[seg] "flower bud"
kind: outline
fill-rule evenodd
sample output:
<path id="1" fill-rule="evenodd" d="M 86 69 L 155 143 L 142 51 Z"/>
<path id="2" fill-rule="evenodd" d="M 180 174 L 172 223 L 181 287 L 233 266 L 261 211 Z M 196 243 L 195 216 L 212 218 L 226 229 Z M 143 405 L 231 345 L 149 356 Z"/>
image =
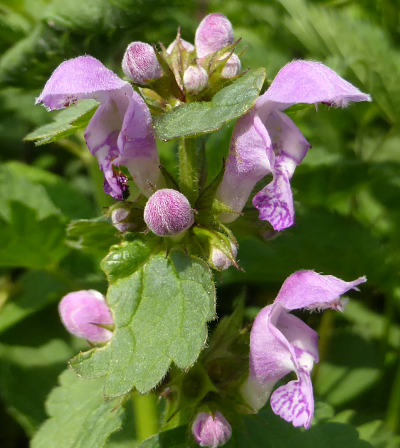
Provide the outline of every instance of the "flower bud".
<path id="1" fill-rule="evenodd" d="M 160 189 L 153 194 L 147 201 L 144 211 L 144 220 L 151 231 L 159 236 L 169 236 L 176 235 L 186 230 L 193 224 L 194 220 L 193 211 L 187 198 L 181 193 L 172 189 Z"/>
<path id="2" fill-rule="evenodd" d="M 127 232 L 133 230 L 133 223 L 130 223 L 126 221 L 130 214 L 128 209 L 123 207 L 118 207 L 120 208 L 115 208 L 111 213 L 111 217 L 112 225 L 116 228 L 122 233 Z"/>
<path id="3" fill-rule="evenodd" d="M 236 76 L 240 73 L 241 69 L 241 62 L 238 56 L 237 56 L 234 52 L 226 62 L 224 67 L 221 73 L 221 77 L 226 79 L 231 78 Z M 226 57 L 226 55 L 223 56 Z"/>
<path id="4" fill-rule="evenodd" d="M 106 329 L 101 327 L 101 325 L 113 325 L 113 319 L 110 310 L 105 302 L 104 296 L 97 291 L 91 290 L 81 290 L 70 293 L 63 297 L 59 305 L 59 313 L 62 321 L 67 330 L 72 334 L 80 338 L 84 338 L 92 342 L 107 342 L 112 336 L 112 332 Z"/>
<path id="5" fill-rule="evenodd" d="M 229 268 L 232 264 L 231 260 L 224 252 L 219 249 L 215 247 L 212 247 L 210 255 L 211 263 L 216 269 L 221 270 L 225 270 Z M 232 256 L 233 255 L 235 259 L 237 255 L 237 247 L 233 244 L 231 243 Z"/>
<path id="6" fill-rule="evenodd" d="M 203 67 L 199 66 L 189 66 L 184 73 L 183 80 L 184 86 L 187 92 L 194 94 L 196 94 L 203 90 L 207 86 L 208 80 L 208 75 L 206 71 Z"/>
<path id="7" fill-rule="evenodd" d="M 189 53 L 193 51 L 194 51 L 195 48 L 194 45 L 187 41 L 181 38 L 180 37 L 180 42 L 184 50 L 188 52 Z M 177 39 L 175 39 L 168 47 L 166 51 L 168 55 L 172 54 L 172 52 L 174 48 L 177 43 Z"/>
<path id="8" fill-rule="evenodd" d="M 136 83 L 141 84 L 145 84 L 150 81 L 155 80 L 161 77 L 163 73 L 153 47 L 146 43 L 137 41 L 129 44 L 125 52 L 122 63 L 122 69 L 126 76 Z"/>
<path id="9" fill-rule="evenodd" d="M 194 420 L 192 427 L 192 433 L 197 443 L 202 447 L 206 447 L 215 448 L 224 444 L 231 438 L 232 432 L 231 426 L 221 413 L 217 411 L 214 416 L 204 412 L 199 413 Z"/>
<path id="10" fill-rule="evenodd" d="M 233 43 L 234 38 L 233 33 L 233 29 L 231 23 L 223 14 L 218 13 L 214 13 L 206 16 L 199 25 L 196 31 L 195 38 L 195 44 L 197 52 L 197 57 L 202 58 L 207 56 Z"/>

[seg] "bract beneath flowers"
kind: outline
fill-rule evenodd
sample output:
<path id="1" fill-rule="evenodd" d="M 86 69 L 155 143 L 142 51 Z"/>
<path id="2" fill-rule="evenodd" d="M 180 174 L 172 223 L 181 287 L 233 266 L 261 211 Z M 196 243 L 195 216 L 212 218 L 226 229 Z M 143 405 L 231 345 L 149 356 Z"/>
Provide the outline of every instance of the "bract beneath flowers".
<path id="1" fill-rule="evenodd" d="M 264 405 L 275 383 L 292 371 L 296 373 L 298 380 L 291 381 L 275 390 L 271 396 L 271 406 L 274 412 L 285 420 L 292 423 L 295 427 L 303 426 L 307 429 L 311 426 L 314 410 L 313 390 L 310 375 L 314 362 L 319 362 L 318 345 L 318 334 L 296 316 L 292 315 L 290 311 L 298 309 L 318 310 L 331 309 L 342 311 L 343 307 L 340 296 L 351 289 L 355 289 L 360 284 L 366 281 L 366 277 L 361 277 L 351 282 L 346 282 L 331 275 L 321 275 L 313 271 L 298 271 L 287 278 L 283 284 L 273 304 L 267 306 L 260 311 L 255 320 L 251 331 L 250 342 L 250 375 L 242 387 L 242 394 L 251 407 L 257 410 Z"/>
<path id="2" fill-rule="evenodd" d="M 295 104 L 310 104 L 323 103 L 345 108 L 350 102 L 370 101 L 370 96 L 362 92 L 339 76 L 332 70 L 323 64 L 311 61 L 297 60 L 284 66 L 277 75 L 268 90 L 258 98 L 253 109 L 238 120 L 234 130 L 224 177 L 217 194 L 219 199 L 236 212 L 241 212 L 256 183 L 269 174 L 273 176 L 272 181 L 253 198 L 253 204 L 259 211 L 259 218 L 270 222 L 274 230 L 280 231 L 294 224 L 294 211 L 290 180 L 297 166 L 305 157 L 310 145 L 292 120 L 282 111 Z M 219 216 L 223 222 L 231 222 L 238 217 L 237 213 L 226 213 Z"/>
<path id="3" fill-rule="evenodd" d="M 36 104 L 42 103 L 50 110 L 65 108 L 82 99 L 96 99 L 100 105 L 86 128 L 85 135 L 86 142 L 92 154 L 96 156 L 105 178 L 104 191 L 119 200 L 126 198 L 127 194 L 126 176 L 114 168 L 125 164 L 140 190 L 147 196 L 162 185 L 162 177 L 159 168 L 159 160 L 153 131 L 151 114 L 143 99 L 136 93 L 128 82 L 124 81 L 95 58 L 90 56 L 81 56 L 64 62 L 52 73 L 41 94 L 36 100 Z"/>

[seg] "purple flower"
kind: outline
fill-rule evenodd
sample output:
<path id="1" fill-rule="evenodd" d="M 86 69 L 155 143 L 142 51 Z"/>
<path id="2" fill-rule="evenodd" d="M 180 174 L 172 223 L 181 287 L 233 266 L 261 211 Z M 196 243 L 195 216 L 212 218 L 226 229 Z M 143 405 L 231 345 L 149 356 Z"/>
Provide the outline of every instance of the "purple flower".
<path id="1" fill-rule="evenodd" d="M 231 426 L 221 413 L 217 411 L 214 416 L 206 412 L 202 412 L 197 415 L 192 426 L 192 431 L 195 441 L 202 447 L 206 447 L 215 448 L 224 444 L 231 438 L 232 432 Z"/>
<path id="2" fill-rule="evenodd" d="M 181 192 L 171 189 L 160 189 L 153 194 L 147 201 L 144 211 L 144 221 L 152 232 L 159 236 L 173 236 L 181 233 L 193 225 L 194 221 L 193 211 L 187 198 Z"/>
<path id="3" fill-rule="evenodd" d="M 42 103 L 50 110 L 65 108 L 75 103 L 79 100 L 92 98 L 98 101 L 100 105 L 86 128 L 85 135 L 86 142 L 92 154 L 96 156 L 105 178 L 105 191 L 116 199 L 121 200 L 125 198 L 127 193 L 126 178 L 116 167 L 123 164 L 127 167 L 134 180 L 143 193 L 148 196 L 162 182 L 159 166 L 159 160 L 152 128 L 152 120 L 150 112 L 143 100 L 132 88 L 128 82 L 122 80 L 98 60 L 90 56 L 82 56 L 66 61 L 59 65 L 48 80 L 41 94 L 36 100 L 36 104 Z"/>
<path id="4" fill-rule="evenodd" d="M 259 312 L 254 322 L 250 336 L 250 372 L 247 380 L 242 387 L 241 392 L 248 403 L 256 410 L 260 409 L 265 403 L 275 383 L 292 371 L 297 374 L 297 380 L 291 381 L 275 390 L 271 396 L 270 402 L 274 413 L 291 423 L 296 427 L 303 426 L 307 429 L 311 426 L 314 410 L 313 390 L 310 375 L 314 363 L 319 361 L 317 333 L 289 311 L 298 309 L 317 310 L 332 309 L 343 312 L 343 305 L 340 299 L 341 295 L 365 282 L 367 278 L 361 277 L 351 282 L 346 282 L 331 275 L 320 275 L 313 271 L 306 270 L 296 272 L 288 277 L 283 284 L 273 304 L 267 306 Z"/>
<path id="5" fill-rule="evenodd" d="M 268 89 L 257 101 L 254 108 L 238 120 L 233 134 L 224 177 L 217 193 L 217 198 L 237 212 L 220 216 L 223 222 L 231 222 L 238 217 L 256 183 L 269 174 L 273 176 L 272 181 L 253 198 L 253 204 L 259 211 L 259 218 L 270 222 L 273 228 L 278 231 L 290 227 L 294 222 L 294 211 L 290 180 L 297 166 L 305 157 L 310 145 L 290 118 L 281 111 L 295 104 L 315 104 L 320 102 L 334 106 L 345 107 L 351 102 L 370 101 L 371 98 L 343 79 L 328 67 L 318 62 L 296 60 L 283 67 L 277 75 Z"/>
<path id="6" fill-rule="evenodd" d="M 196 30 L 195 39 L 195 45 L 198 58 L 203 58 L 233 43 L 234 38 L 232 24 L 223 14 L 218 13 L 214 13 L 206 16 L 201 22 Z"/>
<path id="7" fill-rule="evenodd" d="M 84 338 L 92 342 L 107 342 L 112 336 L 112 332 L 100 326 L 103 325 L 113 325 L 113 319 L 110 311 L 106 303 L 103 295 L 97 291 L 91 290 L 83 290 L 70 293 L 63 297 L 59 304 L 59 313 L 62 321 L 67 330 L 72 334 L 80 338 Z"/>

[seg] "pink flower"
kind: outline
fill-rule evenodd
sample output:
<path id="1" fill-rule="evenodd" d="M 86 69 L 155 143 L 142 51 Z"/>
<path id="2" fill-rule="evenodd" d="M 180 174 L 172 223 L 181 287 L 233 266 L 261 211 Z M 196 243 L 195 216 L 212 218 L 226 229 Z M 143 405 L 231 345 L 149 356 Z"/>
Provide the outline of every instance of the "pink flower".
<path id="1" fill-rule="evenodd" d="M 350 102 L 371 101 L 370 96 L 362 92 L 336 74 L 333 70 L 318 62 L 296 60 L 284 66 L 277 75 L 267 91 L 259 97 L 253 109 L 238 120 L 234 130 L 224 176 L 217 193 L 217 198 L 236 212 L 241 212 L 256 183 L 269 174 L 273 176 L 272 181 L 253 198 L 253 204 L 259 211 L 259 219 L 268 221 L 277 232 L 294 224 L 294 208 L 290 180 L 297 166 L 305 157 L 310 145 L 290 118 L 282 111 L 295 104 L 315 104 L 319 102 L 345 108 Z M 231 222 L 238 217 L 238 213 L 221 215 L 222 222 Z"/>
<path id="2" fill-rule="evenodd" d="M 339 297 L 351 289 L 355 289 L 360 284 L 366 281 L 366 277 L 361 277 L 351 282 L 346 282 L 331 275 L 321 275 L 313 271 L 306 270 L 296 272 L 288 277 L 284 282 L 273 304 L 267 306 L 259 312 L 254 322 L 250 336 L 250 375 L 240 390 L 248 403 L 256 410 L 260 409 L 266 402 L 276 382 L 292 371 L 296 373 L 297 379 L 278 388 L 272 393 L 270 401 L 273 411 L 287 421 L 292 423 L 295 427 L 304 426 L 307 430 L 311 425 L 314 412 L 313 390 L 310 375 L 314 362 L 319 362 L 318 345 L 318 334 L 289 311 L 298 309 L 317 310 L 331 309 L 342 311 L 343 306 Z"/>
<path id="3" fill-rule="evenodd" d="M 105 178 L 104 191 L 116 199 L 121 200 L 127 197 L 127 178 L 114 168 L 125 164 L 137 185 L 145 195 L 149 196 L 154 189 L 162 185 L 162 179 L 159 168 L 159 160 L 153 131 L 151 114 L 143 99 L 134 91 L 129 83 L 121 79 L 98 60 L 90 56 L 81 56 L 66 61 L 59 65 L 48 80 L 41 94 L 36 100 L 36 104 L 43 104 L 50 110 L 65 108 L 82 99 L 96 99 L 100 105 L 91 119 L 85 131 L 85 139 L 91 153 L 96 156 Z"/>

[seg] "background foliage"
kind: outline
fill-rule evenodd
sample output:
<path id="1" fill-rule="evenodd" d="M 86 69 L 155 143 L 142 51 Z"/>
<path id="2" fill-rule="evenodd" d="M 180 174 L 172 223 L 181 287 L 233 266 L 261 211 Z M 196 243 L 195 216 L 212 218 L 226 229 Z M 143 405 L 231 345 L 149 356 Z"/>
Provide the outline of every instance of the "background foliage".
<path id="1" fill-rule="evenodd" d="M 65 373 L 58 379 L 68 360 L 85 346 L 64 331 L 57 315 L 57 302 L 69 290 L 93 288 L 105 292 L 106 282 L 98 264 L 116 237 L 110 232 L 106 241 L 99 222 L 100 240 L 76 239 L 70 220 L 97 217 L 111 201 L 101 191 L 102 180 L 95 161 L 83 147 L 81 137 L 74 136 L 37 148 L 22 139 L 37 126 L 51 122 L 47 111 L 32 104 L 52 70 L 63 60 L 86 53 L 93 55 L 121 75 L 120 63 L 126 45 L 132 40 L 169 43 L 181 25 L 183 38 L 192 42 L 197 23 L 206 13 L 220 11 L 229 17 L 246 50 L 242 58 L 243 68 L 265 66 L 270 81 L 281 66 L 294 58 L 320 59 L 373 98 L 373 103 L 361 103 L 342 111 L 322 107 L 289 111 L 313 147 L 293 178 L 297 215 L 296 225 L 271 241 L 253 237 L 241 238 L 241 221 L 235 224 L 240 246 L 239 261 L 246 273 L 231 268 L 217 277 L 218 317 L 229 314 L 239 290 L 246 300 L 245 318 L 251 320 L 259 308 L 273 300 L 282 281 L 296 269 L 309 268 L 350 280 L 365 273 L 369 282 L 350 302 L 344 314 L 304 315 L 304 319 L 320 333 L 321 364 L 314 371 L 314 383 L 318 402 L 316 423 L 308 433 L 294 429 L 267 410 L 235 423 L 232 447 L 328 446 L 340 447 L 399 447 L 400 403 L 400 208 L 400 4 L 398 0 L 371 1 L 235 0 L 186 1 L 174 0 L 4 0 L 0 2 L 0 148 L 0 372 L 0 447 L 5 448 L 24 447 L 46 418 L 45 399 L 53 388 L 46 407 L 50 416 L 58 418 L 66 387 L 74 378 Z M 140 421 L 134 405 L 128 404 L 105 423 L 99 440 L 91 439 L 90 424 L 80 446 L 85 448 L 102 446 L 110 433 L 124 421 Z M 207 140 L 207 154 L 211 178 L 218 172 L 229 143 L 232 128 L 229 124 Z M 132 448 L 158 428 L 138 434 L 133 423 L 107 441 L 107 448 Z M 146 440 L 141 447 L 183 446 L 186 428 L 178 428 Z M 173 172 L 177 169 L 173 142 L 159 145 L 162 162 Z M 85 419 L 98 419 L 99 405 L 95 396 L 85 411 Z M 76 429 L 79 422 L 65 422 L 65 431 Z M 79 385 L 73 386 L 74 398 L 81 400 Z M 50 431 L 52 419 L 40 431 Z M 89 387 L 99 387 L 95 378 Z"/>

